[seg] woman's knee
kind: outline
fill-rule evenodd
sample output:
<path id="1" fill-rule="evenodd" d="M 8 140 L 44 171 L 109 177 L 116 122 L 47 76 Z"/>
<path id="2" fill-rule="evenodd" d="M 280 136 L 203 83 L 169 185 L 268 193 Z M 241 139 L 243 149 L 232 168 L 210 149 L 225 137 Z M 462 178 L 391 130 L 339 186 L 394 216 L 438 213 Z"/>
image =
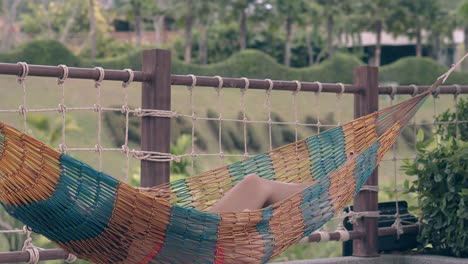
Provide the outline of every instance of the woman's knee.
<path id="1" fill-rule="evenodd" d="M 259 176 L 256 174 L 250 174 L 246 175 L 242 181 L 248 182 L 251 183 L 259 183 L 261 180 L 260 176 Z"/>

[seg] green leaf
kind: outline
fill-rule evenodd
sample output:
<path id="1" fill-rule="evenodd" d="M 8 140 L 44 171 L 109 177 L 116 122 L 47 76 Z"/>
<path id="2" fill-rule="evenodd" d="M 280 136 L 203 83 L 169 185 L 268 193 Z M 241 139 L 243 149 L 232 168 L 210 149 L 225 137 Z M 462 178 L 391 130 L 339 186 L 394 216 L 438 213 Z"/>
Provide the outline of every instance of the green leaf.
<path id="1" fill-rule="evenodd" d="M 459 193 L 463 196 L 468 196 L 468 188 L 462 188 L 461 193 Z"/>
<path id="2" fill-rule="evenodd" d="M 421 128 L 419 129 L 418 130 L 417 136 L 416 138 L 417 142 L 423 142 L 424 138 L 424 132 Z"/>

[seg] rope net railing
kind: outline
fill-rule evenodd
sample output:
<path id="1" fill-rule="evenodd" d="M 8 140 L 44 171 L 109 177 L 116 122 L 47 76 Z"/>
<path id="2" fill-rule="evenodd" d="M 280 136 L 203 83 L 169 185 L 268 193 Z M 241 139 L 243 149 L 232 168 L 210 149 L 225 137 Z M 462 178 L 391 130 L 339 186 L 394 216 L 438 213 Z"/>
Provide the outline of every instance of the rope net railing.
<path id="1" fill-rule="evenodd" d="M 175 168 L 180 164 L 179 172 L 192 175 L 204 170 L 270 150 L 282 144 L 289 143 L 343 124 L 353 118 L 351 111 L 353 104 L 351 96 L 359 92 L 359 88 L 353 85 L 312 82 L 262 80 L 186 75 L 172 75 L 173 110 L 139 108 L 141 93 L 140 89 L 132 89 L 133 83 L 148 80 L 146 74 L 128 69 L 121 71 L 105 70 L 101 68 L 87 69 L 70 68 L 64 65 L 53 67 L 32 66 L 19 62 L 16 67 L 8 72 L 0 64 L 0 72 L 4 74 L 17 74 L 16 83 L 14 78 L 5 79 L 6 97 L 11 98 L 0 110 L 2 118 L 28 133 L 46 139 L 61 152 L 76 156 L 104 171 L 134 185 L 138 184 L 138 161 L 171 162 Z M 138 129 L 138 119 L 147 117 L 168 118 L 173 120 L 172 130 L 182 130 L 177 136 L 189 135 L 189 144 L 181 149 L 177 149 L 177 138 L 172 138 L 173 148 L 169 153 L 139 150 L 138 143 L 131 140 Z M 399 194 L 407 191 L 397 179 L 404 178 L 398 168 L 403 159 L 414 158 L 414 148 L 399 147 L 406 142 L 399 142 L 384 159 L 380 169 L 382 177 L 387 178 L 380 187 L 364 186 L 363 190 L 372 192 L 383 191 L 394 193 L 395 201 L 399 199 Z M 352 224 L 361 217 L 384 217 L 395 218 L 394 226 L 398 234 L 407 229 L 401 219 L 404 215 L 387 215 L 376 212 L 354 212 L 350 210 L 333 218 L 335 232 L 328 232 L 327 228 L 318 231 L 302 241 L 328 241 L 333 240 L 346 241 L 360 236 L 349 231 L 341 224 L 346 216 Z M 0 239 L 22 240 L 24 244 L 8 241 L 10 251 L 21 250 L 28 253 L 30 264 L 40 260 L 38 247 L 34 246 L 30 236 L 30 231 L 2 213 L 2 218 L 13 222 L 0 222 Z M 379 89 L 382 95 L 380 99 L 381 107 L 394 104 L 399 100 L 399 96 L 407 94 L 413 97 L 429 88 L 418 86 L 394 86 L 390 88 L 384 86 Z M 430 116 L 425 112 L 416 116 L 409 127 L 414 142 L 418 127 L 454 124 L 458 127 L 468 121 L 458 120 L 447 122 L 436 122 L 434 118 L 439 112 L 437 105 L 445 105 L 445 103 L 434 103 Z M 110 142 L 110 129 L 105 114 L 115 115 L 119 119 L 120 145 Z M 456 103 L 461 94 L 468 93 L 468 86 L 448 86 L 441 88 L 435 95 L 437 101 L 441 94 L 454 94 Z M 85 130 L 92 130 L 93 138 L 84 138 L 81 133 Z M 37 78 L 32 76 L 56 76 L 55 80 L 44 78 Z M 224 143 L 236 140 L 232 147 Z M 121 84 L 104 80 L 121 80 Z M 71 254 L 66 261 L 74 261 Z M 42 99 L 54 94 L 55 98 Z M 116 169 L 116 163 L 124 165 Z M 92 80 L 70 80 L 75 78 Z M 408 87 L 412 88 L 412 93 L 408 93 Z"/>
<path id="2" fill-rule="evenodd" d="M 31 65 L 21 62 L 6 68 L 4 63 L 1 68 L 2 74 L 12 74 L 7 71 L 12 70 L 18 73 L 17 77 L 2 76 L 2 83 L 4 98 L 9 98 L 3 101 L 0 110 L 2 121 L 14 125 L 23 131 L 39 139 L 56 148 L 59 152 L 68 154 L 83 160 L 102 171 L 115 176 L 125 182 L 135 184 L 138 178 L 137 162 L 145 158 L 143 153 L 139 151 L 137 145 L 129 142 L 127 132 L 119 141 L 123 144 L 117 145 L 109 134 L 108 122 L 104 115 L 114 114 L 122 116 L 127 128 L 132 119 L 138 119 L 138 109 L 129 105 L 139 105 L 140 93 L 136 88 L 134 93 L 129 91 L 134 86 L 133 82 L 144 80 L 143 73 L 126 69 L 122 71 L 106 70 L 102 68 L 86 69 L 70 68 L 65 65 L 60 65 L 56 67 Z M 41 260 L 63 259 L 70 263 L 74 261 L 76 257 L 61 250 L 44 248 L 54 248 L 55 246 L 34 234 L 28 228 L 12 218 L 0 207 L 0 243 L 2 251 L 11 251 L 11 253 L 0 253 L 0 263 L 23 260 L 29 263 L 36 263 Z M 104 80 L 116 80 L 123 77 L 123 81 L 119 84 L 115 82 L 104 82 Z M 75 80 L 88 78 L 92 80 Z M 57 76 L 57 78 L 46 78 L 52 76 Z"/>

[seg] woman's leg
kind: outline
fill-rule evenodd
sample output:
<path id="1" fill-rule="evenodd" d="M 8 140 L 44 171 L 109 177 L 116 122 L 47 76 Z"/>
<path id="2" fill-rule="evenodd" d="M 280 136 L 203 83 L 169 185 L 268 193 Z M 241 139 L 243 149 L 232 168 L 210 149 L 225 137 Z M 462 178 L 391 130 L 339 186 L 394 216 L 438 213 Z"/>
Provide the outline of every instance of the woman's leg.
<path id="1" fill-rule="evenodd" d="M 226 193 L 214 206 L 209 209 L 209 212 L 243 211 L 259 209 L 287 198 L 288 197 L 297 192 L 302 190 L 311 183 L 301 183 L 301 184 L 277 182 L 265 179 L 262 178 L 255 174 L 247 175 L 247 176 Z"/>

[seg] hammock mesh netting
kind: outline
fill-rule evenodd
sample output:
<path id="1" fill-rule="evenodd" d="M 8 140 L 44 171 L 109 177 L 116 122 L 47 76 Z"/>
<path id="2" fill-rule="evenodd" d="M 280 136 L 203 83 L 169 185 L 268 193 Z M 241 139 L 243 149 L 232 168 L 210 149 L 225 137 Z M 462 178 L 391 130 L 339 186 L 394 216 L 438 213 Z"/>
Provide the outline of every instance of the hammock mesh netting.
<path id="1" fill-rule="evenodd" d="M 81 258 L 100 263 L 264 263 L 278 255 L 290 246 L 319 228 L 350 202 L 396 140 L 400 131 L 429 95 L 429 91 L 404 102 L 352 121 L 346 124 L 254 157 L 195 176 L 147 189 L 132 187 L 42 143 L 8 125 L 0 123 L 0 202 L 7 212 L 37 232 L 56 242 L 59 246 Z M 286 199 L 262 209 L 245 212 L 207 213 L 208 209 L 214 204 L 232 187 L 246 176 L 253 173 L 270 180 L 299 183 L 308 182 L 308 187 Z"/>

